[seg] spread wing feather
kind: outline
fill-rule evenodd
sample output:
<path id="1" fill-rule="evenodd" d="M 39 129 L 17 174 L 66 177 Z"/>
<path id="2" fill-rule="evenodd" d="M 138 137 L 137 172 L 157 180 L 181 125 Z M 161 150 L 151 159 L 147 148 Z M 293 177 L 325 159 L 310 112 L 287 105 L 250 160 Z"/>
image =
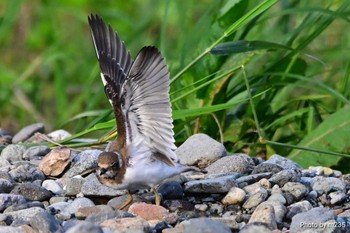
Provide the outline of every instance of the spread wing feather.
<path id="1" fill-rule="evenodd" d="M 123 110 L 128 117 L 127 122 L 127 140 L 131 142 L 135 136 L 135 131 L 137 131 L 137 136 L 141 136 L 150 149 L 157 154 L 156 158 L 170 165 L 174 165 L 174 163 L 177 159 L 176 154 L 172 151 L 177 148 L 174 143 L 172 118 L 172 114 L 169 95 L 169 88 L 170 82 L 168 69 L 162 56 L 157 48 L 149 46 L 142 49 L 136 58 L 131 68 L 128 78 L 123 87 L 123 91 L 125 95 L 125 103 Z"/>
<path id="2" fill-rule="evenodd" d="M 109 25 L 107 26 L 99 16 L 90 15 L 89 22 L 92 36 L 98 60 L 99 60 L 101 71 L 101 76 L 105 89 L 106 94 L 113 107 L 117 120 L 118 137 L 116 145 L 131 145 L 136 138 L 140 139 L 153 153 L 154 158 L 170 165 L 175 166 L 174 161 L 177 161 L 176 154 L 172 151 L 177 148 L 174 143 L 172 117 L 169 95 L 169 73 L 166 65 L 164 59 L 157 48 L 153 47 L 144 47 L 137 56 L 134 62 L 123 43 L 118 36 Z M 125 124 L 120 123 L 125 120 Z"/>

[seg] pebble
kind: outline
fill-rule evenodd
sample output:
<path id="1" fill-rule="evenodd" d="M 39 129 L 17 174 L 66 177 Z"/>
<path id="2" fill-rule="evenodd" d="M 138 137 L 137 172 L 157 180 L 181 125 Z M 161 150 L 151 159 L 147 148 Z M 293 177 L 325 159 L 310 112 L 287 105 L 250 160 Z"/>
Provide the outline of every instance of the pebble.
<path id="1" fill-rule="evenodd" d="M 288 211 L 286 215 L 286 216 L 288 219 L 292 219 L 295 215 L 301 213 L 306 212 L 312 209 L 312 205 L 308 201 L 304 200 L 304 201 L 297 202 L 288 206 Z"/>
<path id="2" fill-rule="evenodd" d="M 247 198 L 244 202 L 242 206 L 246 209 L 250 209 L 255 207 L 257 206 L 267 198 L 268 194 L 267 190 L 261 187 L 258 187 L 253 190 L 249 190 L 248 185 L 247 187 L 243 189 L 246 191 L 248 197 Z"/>
<path id="3" fill-rule="evenodd" d="M 93 206 L 83 207 L 79 208 L 75 213 L 75 217 L 76 217 L 79 219 L 85 219 L 90 216 L 94 215 L 98 215 L 102 213 L 111 212 L 113 212 L 113 208 L 107 205 L 95 205 L 97 206 Z"/>
<path id="4" fill-rule="evenodd" d="M 301 170 L 302 168 L 302 167 L 291 160 L 282 156 L 278 155 L 279 154 L 275 154 L 273 155 L 265 162 L 275 164 L 280 166 L 285 170 Z"/>
<path id="5" fill-rule="evenodd" d="M 331 205 L 337 205 L 341 204 L 346 201 L 347 197 L 347 196 L 344 192 L 340 191 L 335 191 L 337 192 L 331 192 L 329 195 L 330 199 L 331 199 L 330 201 Z"/>
<path id="6" fill-rule="evenodd" d="M 170 217 L 168 216 L 170 215 L 169 210 L 161 206 L 154 205 L 145 203 L 143 202 L 139 202 L 141 203 L 134 203 L 129 207 L 128 212 L 133 215 L 138 216 L 148 221 L 149 220 L 163 220 Z"/>
<path id="7" fill-rule="evenodd" d="M 33 182 L 37 180 L 43 181 L 45 178 L 45 176 L 42 171 L 39 170 L 38 167 L 26 162 L 27 163 L 14 165 L 14 167 L 10 170 L 8 174 L 10 175 L 11 179 L 18 183 L 27 182 Z"/>
<path id="8" fill-rule="evenodd" d="M 300 183 L 294 182 L 287 182 L 282 188 L 283 191 L 286 192 L 290 193 L 293 197 L 295 201 L 299 201 L 300 200 L 308 193 L 308 190 L 306 186 Z"/>
<path id="9" fill-rule="evenodd" d="M 325 224 L 327 224 L 327 222 L 331 220 L 335 220 L 336 215 L 335 217 L 334 211 L 330 210 L 327 208 L 320 207 L 316 207 L 306 212 L 300 213 L 295 215 L 292 219 L 292 221 L 290 227 L 290 231 L 291 233 L 298 232 L 310 232 L 311 229 L 314 232 L 323 232 Z M 335 225 L 327 225 L 327 231 L 332 233 L 335 229 Z"/>
<path id="10" fill-rule="evenodd" d="M 93 173 L 86 177 L 86 181 L 82 184 L 81 191 L 82 194 L 86 196 L 105 196 L 109 197 L 120 196 L 125 194 L 128 192 L 125 190 L 118 190 L 104 185 L 99 182 L 95 174 Z"/>
<path id="11" fill-rule="evenodd" d="M 263 203 L 259 205 L 258 205 L 251 216 L 251 217 L 248 223 L 259 222 L 265 223 L 269 228 L 271 230 L 277 229 L 277 225 L 275 215 L 274 209 L 272 205 L 267 203 Z"/>
<path id="12" fill-rule="evenodd" d="M 235 187 L 235 180 L 232 176 L 228 175 L 230 176 L 225 176 L 203 180 L 196 180 L 185 183 L 185 187 L 184 189 L 186 193 L 227 193 L 234 185 Z"/>
<path id="13" fill-rule="evenodd" d="M 60 130 L 56 130 L 47 134 L 48 137 L 52 140 L 56 142 L 58 142 L 62 140 L 66 139 L 72 136 L 70 133 L 62 129 L 58 129 Z"/>
<path id="14" fill-rule="evenodd" d="M 17 143 L 26 141 L 28 139 L 36 133 L 38 132 L 40 133 L 44 133 L 45 129 L 45 128 L 43 123 L 34 123 L 36 124 L 29 125 L 21 129 L 18 133 L 14 135 L 12 139 L 12 143 Z"/>
<path id="15" fill-rule="evenodd" d="M 41 161 L 44 156 L 48 154 L 51 150 L 48 146 L 35 146 L 31 147 L 28 147 L 30 148 L 26 149 L 23 155 L 23 159 L 26 160 L 33 162 L 40 161 Z"/>
<path id="16" fill-rule="evenodd" d="M 333 177 L 324 177 L 318 176 L 313 178 L 315 181 L 312 187 L 313 190 L 323 193 L 328 193 L 331 191 L 345 191 L 345 184 L 340 179 Z"/>
<path id="17" fill-rule="evenodd" d="M 1 152 L 0 156 L 4 159 L 11 163 L 16 162 L 14 161 L 19 161 L 23 160 L 23 154 L 25 153 L 26 149 L 26 147 L 22 145 L 19 145 L 11 144 L 7 146 L 1 151 Z"/>
<path id="18" fill-rule="evenodd" d="M 258 233 L 256 232 L 263 233 L 270 233 L 272 232 L 268 226 L 267 224 L 260 222 L 252 222 L 254 223 L 250 223 L 241 228 L 240 233 Z"/>
<path id="19" fill-rule="evenodd" d="M 70 169 L 66 172 L 65 171 L 64 177 L 69 177 L 69 178 L 86 173 L 88 171 L 95 170 L 97 166 L 97 160 L 98 156 L 103 152 L 100 150 L 86 150 L 76 155 L 73 159 L 73 163 Z"/>
<path id="20" fill-rule="evenodd" d="M 148 222 L 142 218 L 138 217 L 134 217 L 136 218 L 121 218 L 109 219 L 104 221 L 99 225 L 104 229 L 109 230 L 109 232 L 126 233 L 136 233 L 149 232 L 150 230 L 150 226 Z"/>
<path id="21" fill-rule="evenodd" d="M 186 165 L 198 165 L 198 167 L 203 168 L 207 167 L 210 164 L 214 162 L 220 158 L 226 156 L 227 153 L 225 147 L 220 143 L 211 138 L 207 135 L 203 134 L 195 134 L 187 139 L 175 152 L 177 155 L 180 163 Z M 196 145 L 195 147 L 192 145 Z"/>
<path id="22" fill-rule="evenodd" d="M 8 193 L 13 189 L 14 185 L 14 184 L 9 181 L 10 180 L 0 178 L 0 189 L 2 193 Z"/>
<path id="23" fill-rule="evenodd" d="M 234 205 L 242 203 L 246 195 L 246 193 L 244 190 L 237 187 L 232 187 L 226 195 L 222 200 L 222 203 L 225 205 Z"/>
<path id="24" fill-rule="evenodd" d="M 55 181 L 53 180 L 44 180 L 42 184 L 42 187 L 50 191 L 54 194 L 58 195 L 62 195 L 64 192 L 63 188 Z"/>
<path id="25" fill-rule="evenodd" d="M 270 172 L 274 174 L 279 172 L 283 170 L 284 169 L 280 166 L 279 165 L 267 162 L 263 162 L 254 167 L 254 171 L 253 169 L 252 174 L 257 174 L 266 172 Z"/>
<path id="26" fill-rule="evenodd" d="M 62 173 L 70 163 L 70 159 L 71 151 L 69 148 L 63 147 L 62 148 L 58 148 L 54 149 L 43 158 L 39 165 L 39 169 L 47 176 L 51 176 L 53 177 L 61 175 Z"/>
<path id="27" fill-rule="evenodd" d="M 42 208 L 38 207 L 32 207 L 30 208 L 25 209 L 14 211 L 13 211 L 5 213 L 6 216 L 10 216 L 13 220 L 14 221 L 20 221 L 27 222 L 29 223 L 33 217 L 37 214 L 44 212 L 46 211 Z"/>
<path id="28" fill-rule="evenodd" d="M 273 175 L 269 180 L 272 184 L 276 184 L 280 186 L 280 187 L 284 186 L 287 182 L 295 182 L 299 181 L 300 177 L 300 175 L 294 170 L 290 170 L 291 169 L 287 170 L 283 170 Z"/>
<path id="29" fill-rule="evenodd" d="M 86 180 L 86 179 L 80 176 L 75 176 L 68 180 L 68 181 L 64 187 L 65 195 L 70 196 L 74 196 L 80 193 L 83 184 Z"/>
<path id="30" fill-rule="evenodd" d="M 160 185 L 160 186 L 157 190 L 157 191 L 161 196 L 163 201 L 164 200 L 171 200 L 182 199 L 184 196 L 184 191 L 180 183 L 175 181 L 170 181 Z"/>
<path id="31" fill-rule="evenodd" d="M 85 221 L 79 221 L 78 223 L 70 228 L 66 231 L 64 232 L 69 233 L 103 233 L 103 231 L 101 227 L 95 224 Z"/>
<path id="32" fill-rule="evenodd" d="M 43 201 L 47 200 L 52 197 L 52 193 L 43 187 L 35 184 L 33 183 L 22 183 L 24 184 L 19 184 L 15 186 L 15 187 L 11 192 L 11 194 L 14 194 L 21 195 L 30 200 L 35 201 Z"/>
<path id="33" fill-rule="evenodd" d="M 230 155 L 220 158 L 205 168 L 209 175 L 212 174 L 216 174 L 232 172 L 245 173 L 249 171 L 250 166 L 249 162 L 246 157 L 246 155 L 240 154 L 233 154 L 235 155 Z"/>
<path id="34" fill-rule="evenodd" d="M 194 218 L 196 219 L 192 219 L 185 221 L 184 221 L 180 224 L 183 229 L 183 233 L 200 233 L 207 232 L 226 233 L 231 233 L 231 232 L 230 228 L 226 225 L 217 221 L 213 220 L 209 218 Z"/>
<path id="35" fill-rule="evenodd" d="M 24 196 L 20 195 L 10 194 L 6 194 L 0 193 L 0 212 L 2 212 L 8 207 L 15 204 L 22 204 L 27 202 L 26 198 Z"/>
<path id="36" fill-rule="evenodd" d="M 37 213 L 30 219 L 29 223 L 33 228 L 35 230 L 38 232 L 63 232 L 63 229 L 61 225 L 59 224 L 62 223 L 53 216 L 47 212 L 46 211 L 42 211 Z"/>

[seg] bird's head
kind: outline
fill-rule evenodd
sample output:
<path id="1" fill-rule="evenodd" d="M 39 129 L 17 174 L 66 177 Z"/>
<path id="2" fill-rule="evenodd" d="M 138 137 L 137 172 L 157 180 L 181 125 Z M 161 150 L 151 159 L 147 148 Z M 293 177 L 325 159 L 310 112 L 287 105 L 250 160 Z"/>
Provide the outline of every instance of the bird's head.
<path id="1" fill-rule="evenodd" d="M 102 152 L 99 156 L 97 161 L 98 165 L 97 169 L 96 170 L 96 174 L 99 181 L 103 184 L 108 185 L 106 186 L 111 186 L 111 184 L 115 183 L 118 175 L 121 170 L 122 161 L 121 156 L 118 152 Z"/>

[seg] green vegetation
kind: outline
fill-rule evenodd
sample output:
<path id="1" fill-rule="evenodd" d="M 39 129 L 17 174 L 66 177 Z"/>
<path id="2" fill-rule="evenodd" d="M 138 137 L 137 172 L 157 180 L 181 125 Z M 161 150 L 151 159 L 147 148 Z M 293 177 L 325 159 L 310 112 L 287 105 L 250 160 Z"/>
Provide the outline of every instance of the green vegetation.
<path id="1" fill-rule="evenodd" d="M 350 35 L 348 31 L 350 20 L 350 4 L 345 0 L 324 1 L 262 0 L 258 1 L 240 0 L 223 1 L 211 0 L 195 0 L 183 1 L 167 0 L 129 1 L 125 3 L 118 1 L 40 1 L 8 0 L 0 3 L 0 45 L 2 61 L 0 65 L 0 126 L 14 133 L 23 126 L 39 121 L 44 122 L 49 130 L 63 128 L 80 136 L 99 137 L 103 143 L 115 124 L 99 76 L 99 69 L 89 32 L 87 17 L 90 13 L 98 13 L 117 30 L 134 57 L 143 46 L 152 45 L 159 47 L 166 58 L 172 77 L 171 91 L 176 139 L 178 145 L 195 133 L 203 132 L 224 143 L 230 152 L 244 152 L 254 156 L 267 156 L 276 153 L 292 158 L 303 166 L 315 165 L 336 166 L 345 172 L 350 146 L 350 110 L 349 106 L 350 86 Z"/>

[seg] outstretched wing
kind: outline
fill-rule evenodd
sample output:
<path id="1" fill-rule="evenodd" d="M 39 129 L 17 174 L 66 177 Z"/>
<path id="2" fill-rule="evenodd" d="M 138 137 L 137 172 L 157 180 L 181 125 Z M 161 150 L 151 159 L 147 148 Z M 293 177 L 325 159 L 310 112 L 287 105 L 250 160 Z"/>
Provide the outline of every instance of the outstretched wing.
<path id="1" fill-rule="evenodd" d="M 127 78 L 129 72 L 133 61 L 132 60 L 130 54 L 116 32 L 114 32 L 110 25 L 107 26 L 99 16 L 90 15 L 88 19 L 90 27 L 92 37 L 97 57 L 99 61 L 101 72 L 101 77 L 105 88 L 106 94 L 112 104 L 115 98 L 119 98 L 120 98 L 121 94 L 121 87 L 124 82 Z M 115 97 L 113 95 L 113 94 L 118 95 Z"/>
<path id="2" fill-rule="evenodd" d="M 125 102 L 122 108 L 126 119 L 126 127 L 127 143 L 131 143 L 137 136 L 141 136 L 144 143 L 146 143 L 147 147 L 153 151 L 154 158 L 173 166 L 177 158 L 173 150 L 176 149 L 173 135 L 172 112 L 170 103 L 169 92 L 170 79 L 168 70 L 164 60 L 158 49 L 154 47 L 144 47 L 137 56 L 131 68 L 127 79 L 123 86 L 123 93 Z"/>
<path id="3" fill-rule="evenodd" d="M 125 146 L 126 136 L 125 121 L 121 105 L 123 104 L 122 91 L 122 86 L 127 79 L 127 75 L 129 72 L 133 62 L 129 53 L 117 34 L 111 27 L 103 22 L 102 17 L 91 15 L 88 18 L 92 37 L 98 60 L 100 65 L 102 81 L 104 85 L 105 92 L 112 106 L 117 122 L 118 138 L 112 145 L 110 151 L 119 150 Z"/>

